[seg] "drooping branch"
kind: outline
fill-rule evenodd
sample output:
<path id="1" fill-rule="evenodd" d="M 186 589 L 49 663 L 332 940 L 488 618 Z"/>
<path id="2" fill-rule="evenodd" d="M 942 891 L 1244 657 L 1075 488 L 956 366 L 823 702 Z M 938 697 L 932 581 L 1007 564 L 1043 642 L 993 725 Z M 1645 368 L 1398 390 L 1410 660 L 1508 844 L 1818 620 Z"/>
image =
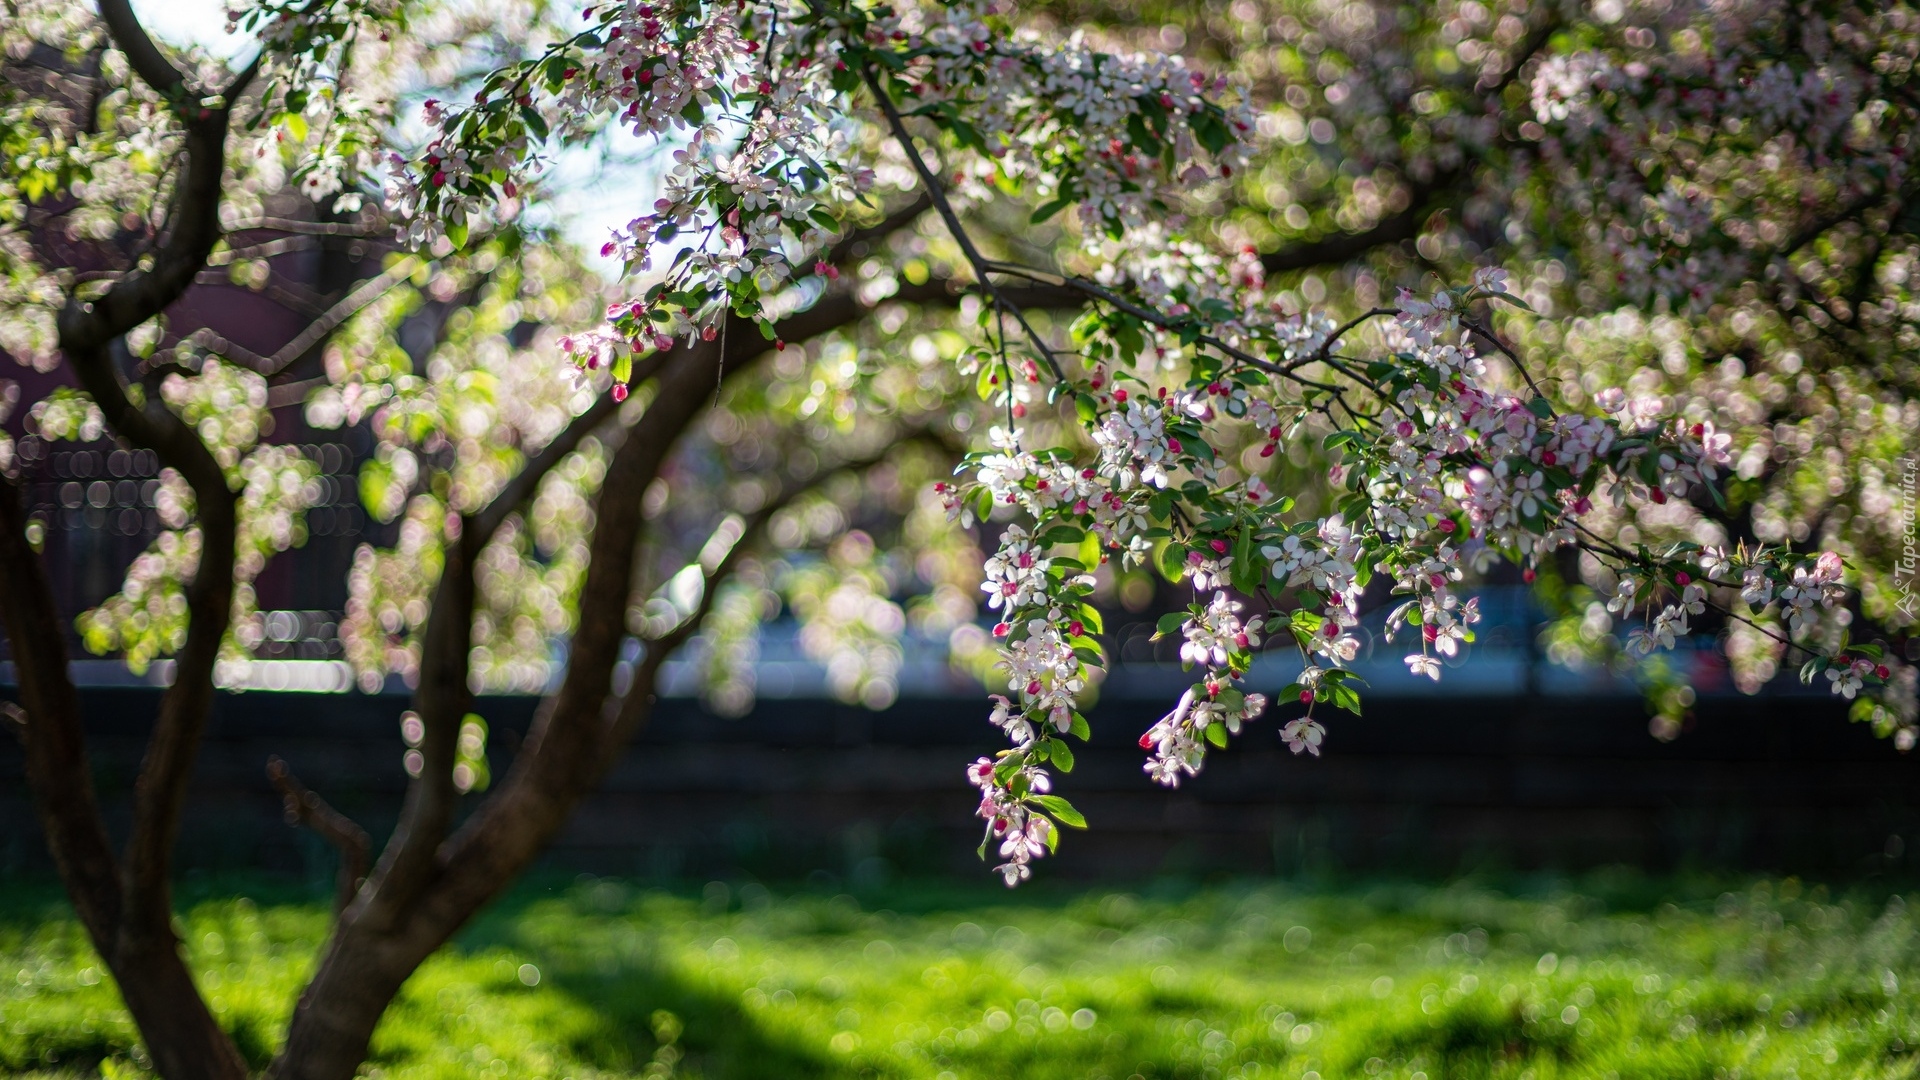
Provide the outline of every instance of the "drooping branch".
<path id="1" fill-rule="evenodd" d="M 267 775 L 283 798 L 285 821 L 291 826 L 306 825 L 339 851 L 341 861 L 337 877 L 335 914 L 346 909 L 367 872 L 371 840 L 366 830 L 333 808 L 320 796 L 303 785 L 283 759 L 272 755 L 266 766 Z"/>

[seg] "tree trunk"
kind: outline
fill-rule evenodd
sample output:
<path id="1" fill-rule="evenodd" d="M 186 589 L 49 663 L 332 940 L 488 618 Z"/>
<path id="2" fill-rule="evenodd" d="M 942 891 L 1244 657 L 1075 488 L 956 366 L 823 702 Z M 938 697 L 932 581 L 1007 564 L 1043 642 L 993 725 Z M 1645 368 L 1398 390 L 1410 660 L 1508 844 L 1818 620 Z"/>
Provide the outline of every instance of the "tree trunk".
<path id="1" fill-rule="evenodd" d="M 168 1080 L 244 1080 L 248 1071 L 236 1048 L 205 1005 L 182 958 L 167 909 L 143 912 L 129 909 L 93 792 L 77 694 L 68 675 L 68 662 L 56 610 L 40 558 L 25 540 L 25 517 L 17 488 L 0 476 L 0 620 L 13 646 L 24 722 L 27 777 L 53 860 L 90 939 L 117 983 L 160 1075 Z"/>
<path id="2" fill-rule="evenodd" d="M 236 1047 L 206 1006 L 181 955 L 177 938 L 169 931 L 159 937 L 138 941 L 124 941 L 108 963 L 127 1007 L 143 1037 L 157 1073 L 167 1080 L 246 1080 L 250 1072 Z"/>

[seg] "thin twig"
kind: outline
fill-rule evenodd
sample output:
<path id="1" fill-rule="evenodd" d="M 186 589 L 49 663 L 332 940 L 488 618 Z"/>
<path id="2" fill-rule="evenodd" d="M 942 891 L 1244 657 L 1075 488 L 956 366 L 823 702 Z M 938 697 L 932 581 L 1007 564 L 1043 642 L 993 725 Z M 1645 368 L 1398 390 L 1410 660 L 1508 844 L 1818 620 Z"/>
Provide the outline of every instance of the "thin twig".
<path id="1" fill-rule="evenodd" d="M 928 167 L 906 126 L 903 118 L 870 65 L 863 65 L 862 73 L 886 117 L 893 136 L 914 169 L 933 205 L 971 266 L 981 286 L 994 296 L 995 302 L 1006 303 L 988 275 L 992 264 L 980 254 L 947 198 L 943 185 Z M 1009 306 L 1058 381 L 1065 383 L 1066 377 L 1051 349 L 1031 328 L 1017 307 Z"/>
<path id="2" fill-rule="evenodd" d="M 371 840 L 366 830 L 330 806 L 321 796 L 307 788 L 292 773 L 286 762 L 277 756 L 270 756 L 266 768 L 267 776 L 282 796 L 285 820 L 289 826 L 306 825 L 341 852 L 341 862 L 337 877 L 336 912 L 344 910 L 354 897 L 367 873 Z"/>
<path id="3" fill-rule="evenodd" d="M 1485 339 L 1511 361 L 1537 399 L 1548 402 L 1549 416 L 1554 415 L 1550 402 L 1535 382 L 1525 364 L 1514 350 L 1509 347 L 1490 331 L 1470 319 L 1463 317 L 1460 323 L 1467 329 Z"/>

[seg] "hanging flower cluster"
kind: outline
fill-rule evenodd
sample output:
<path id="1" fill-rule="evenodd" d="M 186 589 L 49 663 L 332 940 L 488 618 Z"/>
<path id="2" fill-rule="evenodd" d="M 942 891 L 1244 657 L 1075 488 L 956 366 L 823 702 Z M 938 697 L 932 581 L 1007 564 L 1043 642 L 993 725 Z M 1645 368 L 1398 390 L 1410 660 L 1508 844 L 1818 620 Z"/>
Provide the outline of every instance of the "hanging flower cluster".
<path id="1" fill-rule="evenodd" d="M 1088 432 L 1085 461 L 1061 451 L 1024 452 L 1014 430 L 995 430 L 995 451 L 974 455 L 939 493 L 956 521 L 984 520 L 997 506 L 1015 506 L 1029 523 L 1007 526 L 986 574 L 1010 695 L 995 698 L 992 721 L 1009 734 L 1010 749 L 971 768 L 993 836 L 1006 837 L 1000 870 L 1012 883 L 1028 875 L 1035 815 L 1071 810 L 1052 792 L 1048 766 L 1069 771 L 1073 758 L 1063 737 L 1082 727 L 1076 696 L 1101 658 L 1086 629 L 1098 623 L 1083 599 L 1098 563 L 1154 561 L 1165 576 L 1191 584 L 1195 602 L 1160 619 L 1159 634 L 1181 638 L 1180 658 L 1197 680 L 1140 739 L 1153 780 L 1174 787 L 1269 705 L 1244 680 L 1264 637 L 1292 645 L 1302 668 L 1277 699 L 1305 707 L 1279 734 L 1295 753 L 1320 754 L 1329 708 L 1358 712 L 1359 597 L 1380 574 L 1403 599 L 1388 615 L 1386 640 L 1409 633 L 1408 671 L 1433 680 L 1473 637 L 1479 602 L 1459 592 L 1466 573 L 1502 558 L 1531 568 L 1559 547 L 1578 544 L 1616 568 L 1620 582 L 1612 610 L 1644 617 L 1629 642 L 1637 654 L 1675 647 L 1710 602 L 1728 612 L 1737 594 L 1755 617 L 1774 602 L 1801 639 L 1847 598 L 1841 557 L 1775 549 L 1619 548 L 1582 526 L 1596 504 L 1720 497 L 1715 486 L 1729 459 L 1728 439 L 1705 424 L 1685 425 L 1662 414 L 1661 404 L 1604 392 L 1599 415 L 1560 414 L 1543 396 L 1501 388 L 1477 348 L 1494 338 L 1466 314 L 1482 304 L 1514 303 L 1498 270 L 1424 298 L 1402 293 L 1373 356 L 1347 356 L 1344 338 L 1355 329 L 1282 314 L 1257 302 L 1259 282 L 1189 260 L 1179 282 L 1157 279 L 1169 302 L 1163 316 L 1103 289 L 1074 331 L 1089 374 L 1062 382 Z M 1306 520 L 1214 447 L 1284 443 L 1313 428 L 1340 457 L 1332 479 L 1344 491 L 1336 513 Z M 1894 676 L 1876 646 L 1856 645 L 1810 663 L 1806 678 L 1825 670 L 1836 695 L 1884 689 Z M 1155 384 L 1176 352 L 1184 381 Z"/>

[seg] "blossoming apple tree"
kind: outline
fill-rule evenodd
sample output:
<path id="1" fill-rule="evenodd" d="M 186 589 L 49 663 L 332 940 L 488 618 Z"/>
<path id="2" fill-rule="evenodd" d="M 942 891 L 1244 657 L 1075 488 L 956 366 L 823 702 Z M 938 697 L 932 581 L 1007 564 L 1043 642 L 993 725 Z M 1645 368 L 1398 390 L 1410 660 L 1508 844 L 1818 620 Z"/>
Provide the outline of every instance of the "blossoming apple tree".
<path id="1" fill-rule="evenodd" d="M 1904 667 L 1840 625 L 1857 565 L 1810 546 L 1631 539 L 1611 526 L 1622 512 L 1720 500 L 1745 451 L 1711 409 L 1644 391 L 1547 380 L 1564 361 L 1539 291 L 1482 260 L 1457 260 L 1449 279 L 1317 309 L 1267 280 L 1287 267 L 1208 231 L 1277 152 L 1260 88 L 1161 54 L 1033 31 L 995 4 L 628 2 L 565 11 L 465 75 L 487 15 L 363 0 L 244 5 L 234 20 L 262 49 L 239 73 L 153 44 L 124 0 L 102 0 L 99 19 L 61 3 L 9 7 L 6 40 L 40 44 L 84 90 L 9 80 L 0 131 L 11 152 L 0 232 L 8 352 L 73 374 L 76 386 L 32 405 L 36 440 L 114 433 L 167 466 L 164 533 L 86 625 L 88 643 L 136 661 L 176 660 L 139 785 L 133 839 L 116 853 L 94 804 L 78 708 L 33 529 L 10 486 L 0 530 L 3 615 L 22 681 L 15 719 L 55 861 L 163 1076 L 237 1078 L 248 1068 L 194 986 L 170 927 L 169 856 L 219 664 L 244 664 L 257 629 L 247 576 L 299 538 L 313 466 L 263 436 L 289 366 L 165 320 L 208 272 L 262 258 L 287 238 L 382 224 L 377 182 L 401 244 L 295 340 L 320 361 L 303 398 L 309 424 L 366 426 L 378 448 L 359 479 L 369 513 L 396 524 L 395 540 L 357 553 L 342 638 L 361 678 L 400 674 L 414 687 L 400 825 L 368 867 L 344 875 L 341 911 L 268 1074 L 341 1080 L 355 1073 L 378 1019 L 409 974 L 529 863 L 649 713 L 662 664 L 698 636 L 733 699 L 763 587 L 778 585 L 851 697 L 886 700 L 873 660 L 902 621 L 864 535 L 841 535 L 844 516 L 793 514 L 822 486 L 880 474 L 917 491 L 888 509 L 949 519 L 917 545 L 985 546 L 983 574 L 962 583 L 992 612 L 989 718 L 1010 745 L 967 768 L 997 871 L 1013 885 L 1082 818 L 1061 792 L 1105 658 L 1095 592 L 1104 575 L 1147 568 L 1191 592 L 1191 605 L 1162 619 L 1195 680 L 1140 737 L 1151 779 L 1176 785 L 1280 698 L 1303 713 L 1280 730 L 1297 753 L 1319 754 L 1338 711 L 1359 709 L 1355 625 L 1368 595 L 1391 594 L 1410 678 L 1437 678 L 1479 619 L 1469 582 L 1501 560 L 1532 571 L 1570 549 L 1604 567 L 1636 653 L 1671 647 L 1712 609 L 1809 654 L 1808 675 L 1912 719 L 1895 690 Z M 521 221 L 565 147 L 611 136 L 658 148 L 674 162 L 654 203 L 625 210 L 604 250 L 629 272 L 612 299 Z M 554 686 L 510 769 L 487 778 L 468 708 L 478 688 Z M 857 255 L 930 215 L 940 224 L 944 280 L 894 280 Z M 958 313 L 935 346 L 884 335 L 809 351 L 809 339 L 861 331 L 877 299 Z M 756 546 L 781 533 L 829 547 L 826 569 L 754 570 Z M 362 857 L 367 843 L 278 765 L 292 807 Z M 320 201 L 327 221 L 272 220 L 253 193 L 280 182 Z M 1282 689 L 1247 682 L 1256 649 L 1297 655 L 1298 675 Z M 990 413 L 984 442 L 955 449 L 938 420 Z M 674 470 L 711 470 L 704 494 L 654 498 Z M 1297 451 L 1322 456 L 1312 487 L 1278 468 Z M 566 635 L 569 662 L 556 678 L 544 666 L 549 636 Z M 775 385 L 756 408 L 742 378 L 759 367 Z M 1044 228 L 1066 239 L 1056 250 L 1006 237 Z M 395 81 L 422 66 L 436 86 Z"/>

